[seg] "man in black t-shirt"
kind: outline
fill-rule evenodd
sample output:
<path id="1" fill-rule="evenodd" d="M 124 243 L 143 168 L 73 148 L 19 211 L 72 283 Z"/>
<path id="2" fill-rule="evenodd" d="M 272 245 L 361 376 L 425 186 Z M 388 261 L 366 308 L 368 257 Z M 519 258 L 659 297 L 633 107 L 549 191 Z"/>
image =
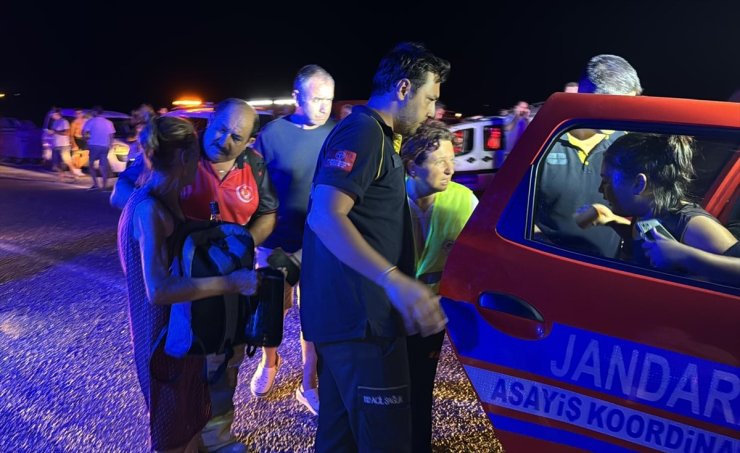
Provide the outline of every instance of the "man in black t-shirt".
<path id="1" fill-rule="evenodd" d="M 601 181 L 600 169 L 604 151 L 621 133 L 588 129 L 572 129 L 554 142 L 540 171 L 536 197 L 537 207 L 534 232 L 538 238 L 567 249 L 599 256 L 616 257 L 620 241 L 618 236 L 612 229 L 581 229 L 572 217 L 581 206 L 606 202 L 598 190 Z M 603 54 L 591 58 L 579 83 L 578 93 L 586 93 L 633 96 L 641 94 L 642 88 L 636 71 L 624 58 L 615 55 Z"/>
<path id="2" fill-rule="evenodd" d="M 318 373 L 321 407 L 315 447 L 317 452 L 352 451 L 411 451 L 411 412 L 409 402 L 409 370 L 405 335 L 420 333 L 427 336 L 443 330 L 446 321 L 438 300 L 426 286 L 414 279 L 414 252 L 402 161 L 398 154 L 401 136 L 410 135 L 429 117 L 433 116 L 441 82 L 446 79 L 450 64 L 416 44 L 404 43 L 394 48 L 381 62 L 373 80 L 373 92 L 366 106 L 359 106 L 333 130 L 322 148 L 317 164 L 304 236 L 301 319 L 305 339 L 315 343 L 319 359 Z"/>

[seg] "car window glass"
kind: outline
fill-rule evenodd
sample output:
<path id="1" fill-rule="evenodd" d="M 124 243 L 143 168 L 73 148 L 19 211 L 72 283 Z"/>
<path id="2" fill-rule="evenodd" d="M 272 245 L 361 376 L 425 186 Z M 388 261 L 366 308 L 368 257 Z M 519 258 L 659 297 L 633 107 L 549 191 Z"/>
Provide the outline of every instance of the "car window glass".
<path id="1" fill-rule="evenodd" d="M 691 160 L 694 172 L 683 199 L 702 208 L 713 209 L 708 213 L 718 218 L 729 228 L 730 221 L 740 221 L 728 215 L 733 203 L 738 203 L 738 187 L 727 189 L 725 181 L 738 171 L 737 161 L 740 157 L 740 135 L 736 132 L 673 128 L 666 126 L 657 126 L 650 130 L 631 128 L 595 127 L 591 128 L 572 128 L 555 136 L 536 164 L 536 174 L 528 205 L 531 226 L 526 236 L 552 252 L 609 266 L 613 263 L 627 263 L 638 272 L 642 269 L 653 269 L 640 245 L 645 235 L 641 235 L 637 223 L 638 216 L 628 214 L 638 206 L 629 183 L 635 181 L 619 172 L 608 173 L 602 180 L 602 164 L 606 151 L 616 140 L 625 135 L 651 133 L 661 137 L 680 135 L 692 138 L 693 156 Z M 621 236 L 614 233 L 617 228 L 591 225 L 600 223 L 597 217 L 603 214 L 600 209 L 581 209 L 581 216 L 576 216 L 578 208 L 597 203 L 604 205 L 613 213 L 620 213 L 630 222 Z M 662 216 L 669 229 L 681 227 L 678 214 Z M 693 278 L 684 271 L 675 268 L 671 274 Z"/>
<path id="2" fill-rule="evenodd" d="M 495 125 L 497 126 L 488 126 L 484 127 L 483 131 L 484 135 L 484 149 L 487 151 L 496 151 L 501 150 L 506 148 L 505 139 L 505 135 L 502 126 Z"/>
<path id="3" fill-rule="evenodd" d="M 470 152 L 473 148 L 473 138 L 474 128 L 467 128 L 454 131 L 454 133 L 458 140 L 458 144 L 454 148 L 454 152 L 456 156 L 466 154 Z"/>

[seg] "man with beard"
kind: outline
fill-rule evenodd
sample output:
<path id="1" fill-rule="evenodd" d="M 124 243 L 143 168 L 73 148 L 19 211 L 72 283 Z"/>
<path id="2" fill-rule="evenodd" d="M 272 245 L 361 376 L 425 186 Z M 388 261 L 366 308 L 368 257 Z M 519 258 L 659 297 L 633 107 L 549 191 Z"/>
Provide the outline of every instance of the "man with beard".
<path id="1" fill-rule="evenodd" d="M 366 106 L 357 106 L 330 134 L 319 155 L 304 234 L 301 317 L 305 340 L 314 342 L 318 356 L 319 392 L 321 407 L 315 446 L 317 452 L 352 451 L 411 451 L 410 383 L 406 336 L 418 333 L 427 336 L 440 332 L 447 323 L 438 299 L 426 285 L 414 279 L 414 248 L 404 180 L 404 167 L 399 154 L 401 137 L 410 135 L 428 118 L 433 116 L 441 85 L 449 71 L 449 63 L 417 44 L 401 43 L 383 58 L 373 80 L 373 91 Z"/>

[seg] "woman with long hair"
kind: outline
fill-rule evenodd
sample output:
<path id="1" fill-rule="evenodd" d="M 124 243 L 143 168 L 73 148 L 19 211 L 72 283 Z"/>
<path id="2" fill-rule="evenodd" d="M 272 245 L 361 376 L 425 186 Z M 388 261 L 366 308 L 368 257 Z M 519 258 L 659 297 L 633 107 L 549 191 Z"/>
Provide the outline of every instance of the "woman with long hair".
<path id="1" fill-rule="evenodd" d="M 635 225 L 642 220 L 655 219 L 679 242 L 710 253 L 723 254 L 735 247 L 738 241 L 718 220 L 690 199 L 689 186 L 694 176 L 693 159 L 693 140 L 686 136 L 639 133 L 629 133 L 617 139 L 606 151 L 601 170 L 602 182 L 599 190 L 610 204 L 610 209 L 602 205 L 589 206 L 580 210 L 581 215 L 587 212 L 595 213 L 594 219 L 578 223 L 583 227 L 608 224 L 616 229 L 624 239 L 623 256 L 640 264 L 650 264 L 640 247 L 644 239 Z"/>
<path id="2" fill-rule="evenodd" d="M 130 329 L 133 342 L 137 376 L 149 410 L 151 449 L 157 451 L 197 451 L 199 433 L 212 414 L 207 385 L 204 376 L 204 357 L 173 358 L 165 354 L 160 334 L 168 321 L 171 304 L 230 293 L 253 294 L 258 284 L 254 271 L 239 270 L 225 276 L 198 278 L 181 277 L 170 270 L 175 253 L 173 249 L 175 232 L 185 221 L 179 202 L 181 188 L 194 182 L 199 155 L 198 139 L 192 124 L 186 120 L 174 117 L 149 118 L 140 137 L 148 170 L 140 188 L 134 192 L 122 212 L 118 227 L 118 242 L 119 256 L 127 281 Z"/>

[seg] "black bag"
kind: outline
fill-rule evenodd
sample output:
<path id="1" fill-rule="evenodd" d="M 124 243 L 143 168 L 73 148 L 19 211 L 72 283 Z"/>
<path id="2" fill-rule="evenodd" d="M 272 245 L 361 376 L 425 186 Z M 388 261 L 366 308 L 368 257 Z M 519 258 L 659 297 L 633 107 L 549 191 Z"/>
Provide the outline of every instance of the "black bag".
<path id="1" fill-rule="evenodd" d="M 280 339 L 282 335 L 282 273 L 272 269 L 258 270 L 263 277 L 255 295 L 249 296 L 230 294 L 202 299 L 172 305 L 165 340 L 165 352 L 172 357 L 183 357 L 187 355 L 225 354 L 230 358 L 233 354 L 233 347 L 237 345 L 252 344 L 248 355 L 253 356 L 256 346 L 268 345 L 265 339 L 275 339 L 276 320 L 264 314 L 280 311 Z M 244 226 L 225 222 L 216 224 L 193 223 L 179 233 L 182 246 L 177 248 L 177 262 L 172 265 L 185 276 L 202 277 L 225 275 L 239 269 L 254 269 L 254 245 L 252 237 Z M 271 320 L 269 335 L 261 330 L 267 327 L 260 319 Z M 254 314 L 260 315 L 259 319 L 252 320 Z M 276 273 L 280 274 L 281 280 L 274 278 Z"/>

